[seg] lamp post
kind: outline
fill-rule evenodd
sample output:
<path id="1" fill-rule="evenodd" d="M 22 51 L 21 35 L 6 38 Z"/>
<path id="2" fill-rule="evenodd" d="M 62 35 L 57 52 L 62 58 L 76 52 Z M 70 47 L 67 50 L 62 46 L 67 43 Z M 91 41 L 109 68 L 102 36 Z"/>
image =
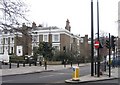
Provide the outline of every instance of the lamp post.
<path id="1" fill-rule="evenodd" d="M 94 32 L 93 27 L 93 0 L 91 0 L 91 76 L 94 76 L 94 47 L 93 38 L 94 36 L 92 35 L 94 34 L 93 30 Z"/>
<path id="2" fill-rule="evenodd" d="M 111 77 L 111 50 L 110 41 L 111 43 L 110 36 L 110 32 L 109 34 L 109 77 Z"/>
<path id="3" fill-rule="evenodd" d="M 97 31 L 98 37 L 98 43 L 99 41 L 99 4 L 98 0 L 97 1 L 97 29 L 98 33 Z M 97 67 L 97 77 L 101 76 L 100 75 L 100 58 L 99 53 L 99 49 L 98 47 L 97 52 L 98 56 L 97 57 L 98 66 Z"/>

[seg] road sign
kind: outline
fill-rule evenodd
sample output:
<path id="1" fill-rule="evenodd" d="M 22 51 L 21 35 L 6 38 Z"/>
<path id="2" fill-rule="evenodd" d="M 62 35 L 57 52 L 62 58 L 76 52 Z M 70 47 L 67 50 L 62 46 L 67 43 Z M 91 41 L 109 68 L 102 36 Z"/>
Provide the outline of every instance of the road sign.
<path id="1" fill-rule="evenodd" d="M 99 41 L 95 41 L 95 44 L 94 45 L 96 49 L 99 48 Z"/>

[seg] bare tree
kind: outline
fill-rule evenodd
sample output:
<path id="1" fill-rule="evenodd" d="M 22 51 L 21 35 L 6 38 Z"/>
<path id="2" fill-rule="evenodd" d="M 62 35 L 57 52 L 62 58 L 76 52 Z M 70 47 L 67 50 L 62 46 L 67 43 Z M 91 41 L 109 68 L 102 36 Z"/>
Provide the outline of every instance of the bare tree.
<path id="1" fill-rule="evenodd" d="M 6 29 L 9 28 L 14 28 L 14 29 L 20 25 L 22 25 L 20 24 L 24 21 L 28 21 L 25 16 L 26 12 L 30 11 L 27 9 L 27 5 L 23 2 L 20 0 L 0 0 L 0 28 Z"/>
<path id="2" fill-rule="evenodd" d="M 106 46 L 106 39 L 108 35 L 109 34 L 103 31 L 100 31 L 100 41 L 102 48 L 100 50 L 100 55 L 102 59 L 108 54 L 108 52 Z"/>

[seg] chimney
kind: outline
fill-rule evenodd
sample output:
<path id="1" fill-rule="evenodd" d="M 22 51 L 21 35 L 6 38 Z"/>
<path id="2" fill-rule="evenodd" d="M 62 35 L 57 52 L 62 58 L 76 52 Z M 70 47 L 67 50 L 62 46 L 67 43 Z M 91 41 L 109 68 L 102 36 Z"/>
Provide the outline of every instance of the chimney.
<path id="1" fill-rule="evenodd" d="M 22 27 L 26 27 L 25 22 L 24 24 L 23 22 Z"/>
<path id="2" fill-rule="evenodd" d="M 69 31 L 71 31 L 71 28 L 69 20 L 67 18 L 65 29 Z"/>
<path id="3" fill-rule="evenodd" d="M 36 23 L 34 22 L 33 21 L 32 26 L 33 29 L 36 28 Z"/>

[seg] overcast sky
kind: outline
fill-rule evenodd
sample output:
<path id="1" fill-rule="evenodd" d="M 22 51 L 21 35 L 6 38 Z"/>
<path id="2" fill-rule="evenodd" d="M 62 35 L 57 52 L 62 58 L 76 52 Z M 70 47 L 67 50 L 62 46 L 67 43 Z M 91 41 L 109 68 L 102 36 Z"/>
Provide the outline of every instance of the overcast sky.
<path id="1" fill-rule="evenodd" d="M 29 5 L 30 7 L 29 18 L 33 23 L 33 21 L 36 22 L 37 26 L 39 24 L 44 24 L 44 26 L 56 26 L 64 29 L 65 28 L 66 20 L 69 19 L 71 27 L 71 32 L 74 34 L 80 34 L 81 36 L 85 36 L 83 35 L 88 34 L 90 38 L 91 34 L 91 0 L 27 0 L 27 2 Z M 118 27 L 117 23 L 118 17 L 118 1 L 120 1 L 120 0 L 99 0 L 99 9 L 100 27 L 100 31 L 104 32 L 109 33 L 109 32 L 114 35 L 118 35 Z M 96 11 L 97 5 L 97 0 L 93 0 L 94 6 L 94 33 L 96 33 L 97 26 L 96 21 L 97 20 L 96 17 L 97 12 Z"/>

